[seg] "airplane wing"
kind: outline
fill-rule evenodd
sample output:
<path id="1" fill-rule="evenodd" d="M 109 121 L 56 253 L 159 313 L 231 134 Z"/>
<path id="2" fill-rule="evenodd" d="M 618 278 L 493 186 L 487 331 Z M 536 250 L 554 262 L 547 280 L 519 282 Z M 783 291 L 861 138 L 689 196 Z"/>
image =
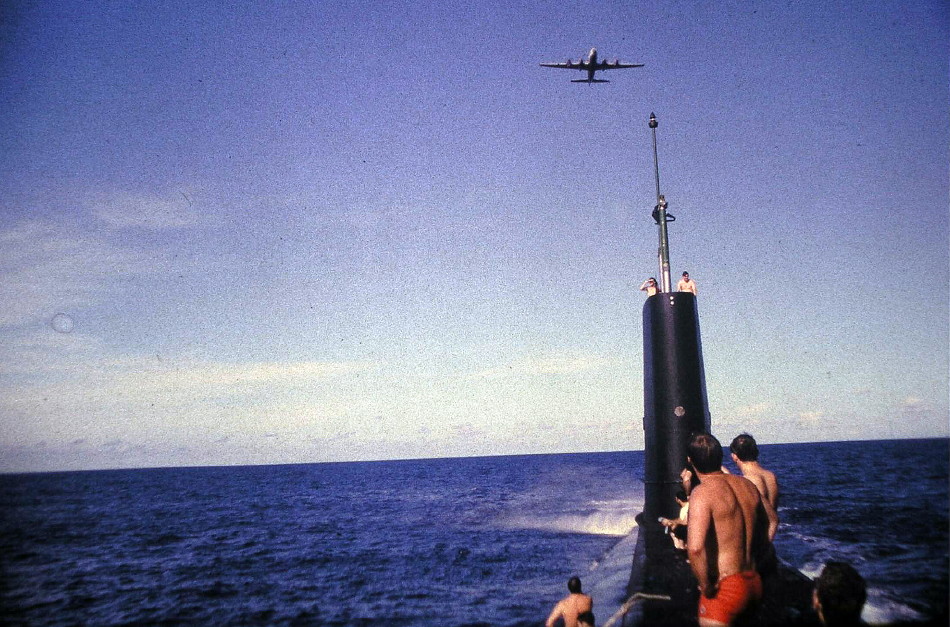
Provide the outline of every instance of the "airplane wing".
<path id="1" fill-rule="evenodd" d="M 620 63 L 619 61 L 611 62 L 604 61 L 597 64 L 596 70 L 620 69 L 644 67 L 645 64 L 634 64 Z"/>
<path id="2" fill-rule="evenodd" d="M 540 63 L 539 65 L 543 67 L 549 67 L 571 69 L 584 70 L 588 70 L 588 64 L 585 62 L 573 62 L 569 61 L 565 63 Z"/>

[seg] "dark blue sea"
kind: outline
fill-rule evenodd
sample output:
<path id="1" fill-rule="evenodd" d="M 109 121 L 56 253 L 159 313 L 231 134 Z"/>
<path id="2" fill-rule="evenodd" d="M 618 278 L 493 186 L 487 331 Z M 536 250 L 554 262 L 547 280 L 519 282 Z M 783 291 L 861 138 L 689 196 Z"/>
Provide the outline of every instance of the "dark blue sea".
<path id="1" fill-rule="evenodd" d="M 0 623 L 7 625 L 312 625 L 499 626 L 542 625 L 553 603 L 566 593 L 566 578 L 578 574 L 593 595 L 599 621 L 605 621 L 622 598 L 633 550 L 629 535 L 643 504 L 642 452 L 628 452 L 300 465 L 153 469 L 0 475 Z M 762 447 L 761 462 L 778 473 L 783 491 L 777 549 L 783 560 L 813 577 L 826 560 L 849 560 L 868 580 L 870 597 L 864 616 L 871 623 L 945 621 L 948 604 L 948 458 L 948 439 L 775 445 Z"/>

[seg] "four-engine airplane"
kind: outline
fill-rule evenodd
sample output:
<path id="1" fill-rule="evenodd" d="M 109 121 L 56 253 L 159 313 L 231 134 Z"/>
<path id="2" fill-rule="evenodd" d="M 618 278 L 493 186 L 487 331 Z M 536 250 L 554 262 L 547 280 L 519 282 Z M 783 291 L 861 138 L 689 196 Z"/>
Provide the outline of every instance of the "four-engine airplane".
<path id="1" fill-rule="evenodd" d="M 587 79 L 574 79 L 570 82 L 581 83 L 605 83 L 610 82 L 607 80 L 594 78 L 594 72 L 601 70 L 634 68 L 643 67 L 645 64 L 628 64 L 619 62 L 619 60 L 609 61 L 598 61 L 596 48 L 591 48 L 586 59 L 582 58 L 575 62 L 568 59 L 566 63 L 541 63 L 540 65 L 544 67 L 549 67 L 581 70 L 587 72 Z"/>

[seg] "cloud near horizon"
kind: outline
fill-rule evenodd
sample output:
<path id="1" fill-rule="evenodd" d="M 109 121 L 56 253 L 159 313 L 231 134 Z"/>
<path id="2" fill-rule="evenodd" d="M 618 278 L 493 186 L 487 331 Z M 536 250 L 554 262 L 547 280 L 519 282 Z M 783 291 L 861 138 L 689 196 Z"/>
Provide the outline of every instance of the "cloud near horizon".
<path id="1" fill-rule="evenodd" d="M 524 376 L 573 374 L 596 370 L 613 363 L 612 359 L 603 356 L 590 355 L 586 356 L 553 356 L 521 359 L 513 361 L 507 364 L 471 373 L 468 377 L 472 379 L 496 379 L 510 377 Z"/>

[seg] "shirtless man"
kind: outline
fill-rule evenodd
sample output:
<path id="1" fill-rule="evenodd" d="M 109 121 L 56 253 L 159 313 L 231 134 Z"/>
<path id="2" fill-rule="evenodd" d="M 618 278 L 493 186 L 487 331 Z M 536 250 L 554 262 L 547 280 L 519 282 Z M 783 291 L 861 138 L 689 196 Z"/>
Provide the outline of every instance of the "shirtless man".
<path id="1" fill-rule="evenodd" d="M 756 569 L 755 556 L 768 545 L 766 526 L 778 525 L 768 513 L 754 484 L 742 477 L 721 472 L 722 446 L 711 434 L 696 434 L 690 439 L 687 459 L 699 476 L 699 484 L 691 493 L 687 545 L 689 563 L 698 581 L 700 596 L 698 620 L 700 627 L 731 625 L 744 610 L 762 598 L 762 581 Z"/>
<path id="2" fill-rule="evenodd" d="M 678 281 L 677 286 L 677 291 L 684 292 L 690 292 L 696 295 L 697 293 L 697 288 L 695 282 L 690 279 L 688 272 L 683 272 L 681 280 Z"/>
<path id="3" fill-rule="evenodd" d="M 744 433 L 734 438 L 730 445 L 731 457 L 745 478 L 749 479 L 758 489 L 761 496 L 776 510 L 778 509 L 779 487 L 774 473 L 762 467 L 758 461 L 759 452 L 755 440 L 751 435 Z"/>
<path id="4" fill-rule="evenodd" d="M 581 580 L 577 577 L 572 577 L 568 582 L 569 595 L 557 603 L 545 623 L 546 627 L 554 627 L 558 619 L 563 619 L 564 627 L 578 627 L 578 618 L 581 614 L 590 613 L 592 609 L 592 600 L 590 596 L 582 593 L 581 588 Z"/>

